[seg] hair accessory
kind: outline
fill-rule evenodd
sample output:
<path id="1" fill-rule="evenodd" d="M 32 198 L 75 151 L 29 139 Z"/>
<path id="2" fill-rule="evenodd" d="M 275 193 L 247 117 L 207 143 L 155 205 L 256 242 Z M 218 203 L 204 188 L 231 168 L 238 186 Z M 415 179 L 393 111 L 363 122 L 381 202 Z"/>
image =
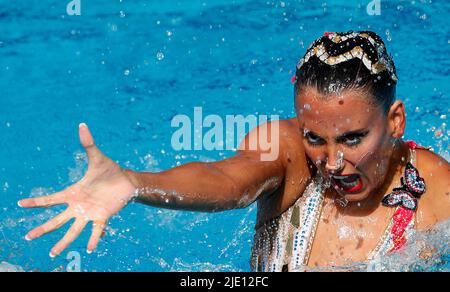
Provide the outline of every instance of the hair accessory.
<path id="1" fill-rule="evenodd" d="M 291 77 L 291 83 L 294 84 L 295 84 L 297 80 L 297 76 L 295 75 Z"/>
<path id="2" fill-rule="evenodd" d="M 325 41 L 320 39 L 314 43 L 308 50 L 304 57 L 297 63 L 297 71 L 314 56 L 318 58 L 322 62 L 330 66 L 333 66 L 356 58 L 361 60 L 364 66 L 374 75 L 379 74 L 384 71 L 388 72 L 394 82 L 398 81 L 392 60 L 387 56 L 384 44 L 378 41 L 366 32 L 358 32 L 340 33 L 324 32 L 325 37 L 331 36 Z M 371 59 L 368 54 L 364 51 L 362 40 L 365 40 L 370 43 L 374 48 L 372 49 L 377 56 L 376 60 Z M 334 48 L 340 46 L 339 49 L 344 48 L 344 50 L 339 54 L 336 53 Z M 350 41 L 357 44 L 346 50 L 345 49 Z"/>

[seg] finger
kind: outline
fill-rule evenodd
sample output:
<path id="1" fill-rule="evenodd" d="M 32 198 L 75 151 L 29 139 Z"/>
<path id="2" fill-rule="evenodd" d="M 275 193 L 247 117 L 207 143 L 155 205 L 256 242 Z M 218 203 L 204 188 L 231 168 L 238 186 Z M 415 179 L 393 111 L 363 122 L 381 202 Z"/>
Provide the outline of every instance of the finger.
<path id="1" fill-rule="evenodd" d="M 39 197 L 37 198 L 32 198 L 21 200 L 18 203 L 19 206 L 25 208 L 37 208 L 48 207 L 63 204 L 66 202 L 67 194 L 64 192 L 58 192 L 51 195 Z"/>
<path id="2" fill-rule="evenodd" d="M 92 162 L 96 160 L 98 158 L 102 156 L 102 154 L 95 144 L 95 142 L 93 137 L 88 127 L 85 123 L 81 123 L 79 126 L 79 132 L 80 142 L 85 149 L 88 156 L 89 161 Z"/>
<path id="3" fill-rule="evenodd" d="M 94 221 L 92 229 L 92 233 L 88 244 L 87 251 L 88 253 L 92 253 L 97 247 L 100 240 L 104 235 L 104 230 L 106 227 L 106 222 L 98 221 Z"/>
<path id="4" fill-rule="evenodd" d="M 32 230 L 26 235 L 25 239 L 28 240 L 33 240 L 40 237 L 45 234 L 53 231 L 61 227 L 71 219 L 72 217 L 68 211 L 64 211 L 64 212 L 55 217 L 44 224 Z"/>
<path id="5" fill-rule="evenodd" d="M 55 257 L 59 255 L 79 236 L 85 227 L 87 225 L 88 221 L 83 219 L 76 219 L 76 220 L 64 236 L 52 249 L 50 253 L 50 257 Z"/>

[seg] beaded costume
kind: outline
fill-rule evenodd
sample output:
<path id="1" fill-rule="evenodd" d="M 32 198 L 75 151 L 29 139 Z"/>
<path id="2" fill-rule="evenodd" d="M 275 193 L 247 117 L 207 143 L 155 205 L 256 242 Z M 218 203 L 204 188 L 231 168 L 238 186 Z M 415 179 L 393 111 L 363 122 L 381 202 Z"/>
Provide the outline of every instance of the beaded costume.
<path id="1" fill-rule="evenodd" d="M 277 218 L 271 220 L 256 230 L 252 252 L 251 265 L 253 271 L 266 271 L 270 272 L 289 271 L 304 271 L 307 267 L 312 246 L 314 242 L 316 230 L 321 216 L 325 190 L 322 186 L 322 180 L 320 176 L 316 176 L 310 183 L 301 197 L 290 208 Z M 405 175 L 402 179 L 402 188 L 397 188 L 383 199 L 383 204 L 397 208 L 384 234 L 376 247 L 368 256 L 368 261 L 387 253 L 399 250 L 411 236 L 414 230 L 416 206 L 410 206 L 408 200 L 396 200 L 388 202 L 390 196 L 402 190 L 405 196 L 410 196 L 417 200 L 425 191 L 425 185 L 414 166 L 416 162 L 415 149 L 421 148 L 411 141 L 406 143 L 410 148 L 410 161 L 405 171 Z M 408 185 L 416 187 L 415 191 L 408 189 Z"/>

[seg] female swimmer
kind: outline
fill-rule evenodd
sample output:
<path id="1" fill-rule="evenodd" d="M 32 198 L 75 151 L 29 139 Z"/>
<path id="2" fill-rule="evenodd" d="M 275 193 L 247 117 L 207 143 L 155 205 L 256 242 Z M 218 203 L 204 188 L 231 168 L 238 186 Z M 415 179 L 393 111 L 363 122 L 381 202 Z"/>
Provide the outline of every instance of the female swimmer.
<path id="1" fill-rule="evenodd" d="M 394 64 L 379 36 L 372 32 L 327 33 L 312 44 L 298 64 L 295 79 L 295 105 L 297 117 L 279 122 L 279 137 L 275 137 L 280 150 L 278 158 L 273 161 L 261 161 L 262 149 L 250 150 L 241 147 L 234 157 L 213 163 L 191 163 L 158 173 L 141 173 L 123 169 L 97 149 L 87 125 L 81 124 L 79 130 L 80 141 L 88 153 L 89 167 L 83 179 L 63 191 L 48 196 L 22 200 L 19 205 L 26 208 L 47 207 L 60 204 L 69 205 L 66 210 L 43 225 L 29 232 L 25 239 L 32 240 L 59 228 L 75 217 L 75 221 L 64 237 L 52 248 L 50 256 L 57 256 L 75 240 L 89 222 L 93 220 L 93 230 L 88 245 L 88 253 L 95 250 L 109 218 L 117 213 L 131 201 L 164 208 L 213 212 L 246 207 L 254 202 L 258 202 L 258 216 L 251 262 L 254 271 L 301 271 L 308 267 L 323 266 L 338 266 L 370 259 L 401 249 L 415 230 L 426 229 L 450 217 L 450 164 L 444 159 L 410 141 L 402 141 L 406 124 L 404 104 L 396 98 L 397 75 Z M 245 146 L 261 130 L 261 126 L 249 133 L 243 142 Z"/>

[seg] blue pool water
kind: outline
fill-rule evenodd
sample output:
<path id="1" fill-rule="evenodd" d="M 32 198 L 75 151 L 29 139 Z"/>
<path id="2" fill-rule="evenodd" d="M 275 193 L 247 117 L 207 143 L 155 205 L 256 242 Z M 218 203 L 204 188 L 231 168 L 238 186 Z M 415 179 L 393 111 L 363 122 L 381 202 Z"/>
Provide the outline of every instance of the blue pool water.
<path id="1" fill-rule="evenodd" d="M 168 211 L 132 204 L 110 222 L 110 229 L 96 254 L 88 255 L 84 252 L 88 237 L 87 231 L 58 259 L 49 259 L 48 252 L 68 227 L 32 242 L 22 240 L 26 232 L 57 213 L 61 208 L 45 210 L 21 210 L 15 203 L 21 198 L 46 194 L 62 189 L 81 177 L 86 164 L 77 136 L 78 122 L 88 123 L 101 149 L 123 166 L 139 170 L 158 171 L 191 161 L 212 161 L 233 155 L 232 151 L 207 151 L 177 152 L 171 149 L 171 118 L 177 114 L 193 115 L 193 106 L 202 106 L 205 114 L 277 114 L 284 118 L 294 116 L 291 77 L 296 64 L 311 42 L 325 31 L 374 30 L 384 37 L 397 65 L 399 78 L 398 97 L 406 102 L 408 115 L 407 138 L 432 147 L 449 160 L 449 130 L 446 124 L 449 116 L 450 34 L 448 24 L 449 2 L 445 0 L 423 1 L 381 1 L 381 16 L 370 16 L 365 12 L 368 1 L 316 1 L 202 0 L 178 1 L 82 0 L 82 16 L 67 16 L 65 0 L 15 1 L 0 0 L 0 261 L 19 266 L 28 271 L 66 270 L 68 252 L 80 252 L 83 271 L 161 271 L 182 270 L 247 271 L 257 207 L 215 214 Z M 442 261 L 438 269 L 450 269 Z"/>

